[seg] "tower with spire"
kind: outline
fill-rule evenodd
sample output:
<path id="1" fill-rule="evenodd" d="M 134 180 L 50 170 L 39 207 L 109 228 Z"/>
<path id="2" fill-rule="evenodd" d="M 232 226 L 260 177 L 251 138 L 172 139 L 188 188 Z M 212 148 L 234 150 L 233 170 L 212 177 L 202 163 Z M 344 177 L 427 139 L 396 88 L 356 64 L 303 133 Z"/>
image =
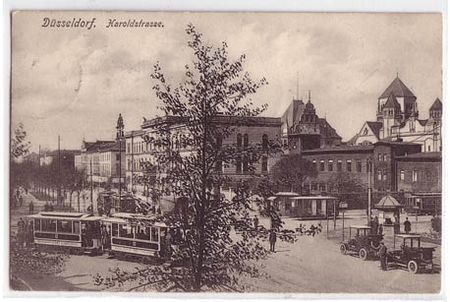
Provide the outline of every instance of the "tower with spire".
<path id="1" fill-rule="evenodd" d="M 380 140 L 395 141 L 393 140 L 422 144 L 422 151 L 427 152 L 437 152 L 441 151 L 441 126 L 442 104 L 440 100 L 436 99 L 429 110 L 429 117 L 426 119 L 420 119 L 417 103 L 417 98 L 413 93 L 403 82 L 398 75 L 395 78 L 379 97 L 376 112 L 376 121 L 366 121 L 357 133 L 348 143 L 352 145 L 359 145 L 372 144 Z"/>

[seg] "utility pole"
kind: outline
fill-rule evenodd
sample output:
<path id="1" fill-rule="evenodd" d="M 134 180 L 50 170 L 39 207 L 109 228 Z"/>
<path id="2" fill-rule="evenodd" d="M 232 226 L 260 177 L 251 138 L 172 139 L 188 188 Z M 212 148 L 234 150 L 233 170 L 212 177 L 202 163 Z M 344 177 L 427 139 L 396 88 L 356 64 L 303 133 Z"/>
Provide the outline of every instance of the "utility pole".
<path id="1" fill-rule="evenodd" d="M 58 135 L 58 181 L 57 198 L 57 205 L 60 206 L 61 204 L 62 199 L 61 196 L 61 158 L 60 141 L 60 135 Z"/>
<path id="2" fill-rule="evenodd" d="M 91 213 L 93 214 L 94 211 L 93 206 L 93 181 L 92 174 L 93 176 L 92 169 L 92 156 L 90 159 L 90 191 L 91 207 Z"/>
<path id="3" fill-rule="evenodd" d="M 367 218 L 367 225 L 371 226 L 370 225 L 371 219 L 371 195 L 372 191 L 371 184 L 372 166 L 372 159 L 369 157 L 367 160 L 368 179 L 368 199 Z"/>
<path id="4" fill-rule="evenodd" d="M 124 125 L 122 117 L 120 113 L 117 121 L 116 132 L 116 141 L 118 141 L 119 145 L 119 174 L 118 172 L 119 178 L 119 206 L 121 205 L 122 185 L 122 141 L 124 137 Z"/>

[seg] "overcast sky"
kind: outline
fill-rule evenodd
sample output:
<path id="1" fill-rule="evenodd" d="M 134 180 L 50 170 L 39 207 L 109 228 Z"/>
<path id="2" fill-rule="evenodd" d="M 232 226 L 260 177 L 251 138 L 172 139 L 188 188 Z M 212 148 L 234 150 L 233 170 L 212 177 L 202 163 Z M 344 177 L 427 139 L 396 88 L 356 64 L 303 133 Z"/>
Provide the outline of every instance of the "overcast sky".
<path id="1" fill-rule="evenodd" d="M 305 97 L 310 89 L 318 115 L 326 118 L 346 141 L 359 130 L 365 120 L 375 120 L 376 100 L 397 74 L 416 95 L 421 118 L 427 118 L 430 105 L 438 97 L 442 100 L 441 67 L 442 63 L 441 16 L 437 14 L 254 14 L 235 13 L 225 14 L 95 13 L 89 12 L 41 13 L 21 12 L 13 15 L 12 39 L 12 124 L 23 122 L 36 152 L 39 144 L 47 148 L 56 149 L 58 133 L 62 136 L 61 148 L 79 148 L 82 140 L 111 139 L 115 137 L 115 124 L 119 113 L 123 114 L 126 131 L 139 129 L 143 117 L 151 118 L 157 114 L 158 101 L 151 89 L 152 81 L 149 76 L 154 62 L 159 61 L 169 78 L 175 82 L 181 79 L 185 64 L 193 59 L 186 46 L 185 28 L 189 22 L 193 23 L 209 42 L 217 46 L 222 41 L 228 42 L 230 55 L 236 57 L 243 53 L 247 55 L 246 68 L 255 79 L 266 77 L 269 83 L 252 98 L 256 104 L 269 103 L 265 116 L 281 116 L 296 94 L 297 72 L 299 76 L 300 97 Z M 80 17 L 87 21 L 96 18 L 94 29 L 41 28 L 44 17 L 66 20 Z M 106 28 L 109 19 L 126 20 L 162 21 L 165 28 Z"/>

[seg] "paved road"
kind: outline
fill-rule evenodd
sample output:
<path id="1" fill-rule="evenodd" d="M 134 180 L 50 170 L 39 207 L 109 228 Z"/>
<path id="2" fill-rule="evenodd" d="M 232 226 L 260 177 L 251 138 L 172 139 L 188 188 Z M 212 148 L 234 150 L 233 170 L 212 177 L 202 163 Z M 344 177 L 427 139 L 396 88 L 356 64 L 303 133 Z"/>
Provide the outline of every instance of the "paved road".
<path id="1" fill-rule="evenodd" d="M 267 274 L 267 278 L 255 279 L 241 279 L 247 286 L 247 291 L 260 292 L 327 293 L 439 293 L 441 274 L 420 274 L 414 275 L 401 269 L 384 272 L 380 270 L 378 261 L 368 261 L 364 262 L 357 258 L 350 256 L 341 255 L 339 251 L 338 240 L 327 240 L 325 231 L 315 237 L 305 236 L 300 236 L 297 242 L 293 244 L 277 242 L 277 252 L 260 263 L 261 267 Z M 36 277 L 24 276 L 24 280 L 35 290 L 68 290 L 72 291 L 81 290 L 102 290 L 93 285 L 93 276 L 98 273 L 107 275 L 110 268 L 119 267 L 130 271 L 141 264 L 115 260 L 104 255 L 99 257 L 81 256 L 71 256 L 67 263 L 63 272 L 57 276 L 42 276 Z M 293 228 L 298 226 L 299 221 L 289 218 L 286 222 L 286 227 Z M 348 223 L 358 223 L 363 217 L 355 214 L 352 221 L 348 219 Z M 307 225 L 313 224 L 317 225 L 318 221 L 301 222 Z M 16 215 L 27 211 L 19 210 L 13 213 L 13 219 Z M 269 223 L 263 219 L 259 222 L 263 224 Z M 128 288 L 121 288 L 115 290 L 125 290 Z M 326 226 L 326 222 L 322 221 L 322 225 Z M 338 230 L 340 225 L 338 220 Z"/>

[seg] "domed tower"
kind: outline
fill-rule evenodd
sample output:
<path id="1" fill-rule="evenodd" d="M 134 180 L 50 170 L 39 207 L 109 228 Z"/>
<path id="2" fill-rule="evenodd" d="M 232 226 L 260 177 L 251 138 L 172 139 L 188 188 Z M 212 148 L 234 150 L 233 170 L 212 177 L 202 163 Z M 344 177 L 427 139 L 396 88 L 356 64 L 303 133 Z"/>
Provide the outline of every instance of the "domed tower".
<path id="1" fill-rule="evenodd" d="M 316 123 L 318 119 L 314 105 L 311 102 L 311 96 L 309 91 L 308 96 L 308 101 L 305 106 L 305 108 L 302 115 L 301 120 L 302 123 Z"/>
<path id="2" fill-rule="evenodd" d="M 381 134 L 381 138 L 388 137 L 392 135 L 391 131 L 392 127 L 398 124 L 398 120 L 401 119 L 401 106 L 397 100 L 394 94 L 391 92 L 386 102 L 383 106 L 382 111 L 382 119 L 383 125 Z"/>
<path id="3" fill-rule="evenodd" d="M 381 95 L 378 99 L 377 117 L 377 121 L 382 122 L 384 114 L 383 110 L 391 94 L 395 97 L 397 101 L 400 106 L 400 110 L 399 114 L 401 118 L 401 121 L 405 121 L 411 116 L 418 116 L 418 112 L 416 100 L 417 98 L 413 93 L 400 79 L 397 74 L 397 76 Z"/>

